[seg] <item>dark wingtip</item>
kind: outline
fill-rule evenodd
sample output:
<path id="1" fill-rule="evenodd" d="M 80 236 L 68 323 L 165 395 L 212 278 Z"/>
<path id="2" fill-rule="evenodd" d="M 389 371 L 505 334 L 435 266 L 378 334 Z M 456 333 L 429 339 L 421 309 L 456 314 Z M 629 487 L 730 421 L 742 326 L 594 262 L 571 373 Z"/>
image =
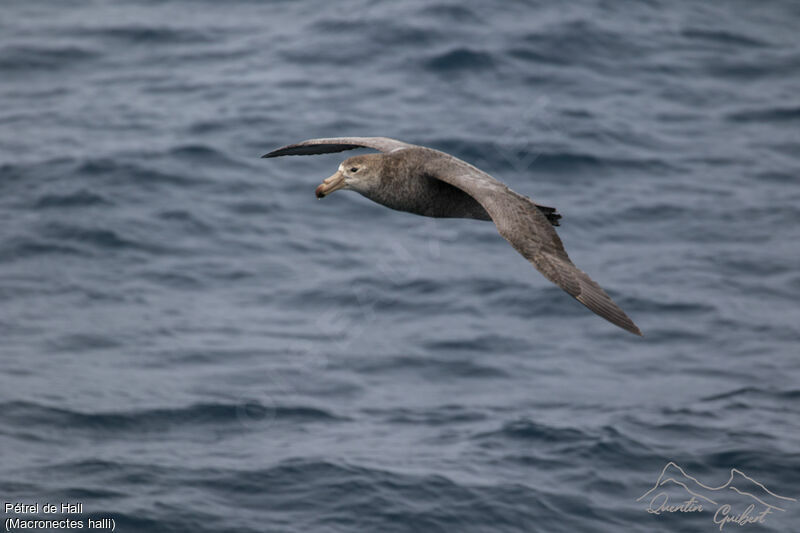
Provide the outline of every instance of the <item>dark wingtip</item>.
<path id="1" fill-rule="evenodd" d="M 270 152 L 261 156 L 261 158 L 270 158 L 275 157 L 278 155 L 274 152 Z"/>
<path id="2" fill-rule="evenodd" d="M 615 325 L 629 332 L 643 338 L 643 334 L 630 317 L 603 291 L 601 287 L 584 273 L 580 271 L 581 277 L 579 279 L 581 283 L 580 292 L 575 298 L 595 313 Z"/>
<path id="3" fill-rule="evenodd" d="M 635 323 L 623 312 L 619 309 L 622 314 L 622 317 L 618 317 L 614 319 L 610 319 L 609 317 L 604 317 L 616 325 L 629 332 L 638 336 L 643 337 L 643 335 L 641 331 Z"/>
<path id="4" fill-rule="evenodd" d="M 615 317 L 600 315 L 601 316 L 613 324 L 624 330 L 640 337 L 643 337 L 643 333 L 641 331 L 629 317 L 623 313 L 622 317 Z"/>
<path id="5" fill-rule="evenodd" d="M 615 317 L 613 318 L 605 316 L 603 317 L 611 322 L 621 328 L 637 336 L 644 337 L 641 331 L 631 319 L 619 309 L 622 314 L 622 317 Z"/>

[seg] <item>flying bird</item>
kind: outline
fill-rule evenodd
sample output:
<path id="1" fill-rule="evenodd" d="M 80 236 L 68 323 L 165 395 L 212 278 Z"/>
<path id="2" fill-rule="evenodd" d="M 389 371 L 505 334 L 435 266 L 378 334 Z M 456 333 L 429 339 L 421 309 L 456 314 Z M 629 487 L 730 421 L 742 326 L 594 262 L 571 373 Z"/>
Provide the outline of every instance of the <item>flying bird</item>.
<path id="1" fill-rule="evenodd" d="M 340 189 L 352 190 L 377 203 L 393 209 L 435 218 L 469 218 L 494 222 L 500 235 L 548 279 L 595 313 L 616 325 L 636 335 L 643 335 L 637 326 L 594 280 L 573 264 L 553 226 L 558 226 L 561 216 L 554 208 L 536 204 L 530 199 L 513 191 L 501 182 L 470 164 L 443 152 L 383 137 L 340 137 L 308 140 L 280 148 L 261 157 L 268 158 L 290 155 L 310 155 L 339 152 L 359 148 L 370 148 L 380 152 L 350 157 L 340 164 L 336 173 L 324 180 L 316 189 L 316 196 L 320 199 Z"/>

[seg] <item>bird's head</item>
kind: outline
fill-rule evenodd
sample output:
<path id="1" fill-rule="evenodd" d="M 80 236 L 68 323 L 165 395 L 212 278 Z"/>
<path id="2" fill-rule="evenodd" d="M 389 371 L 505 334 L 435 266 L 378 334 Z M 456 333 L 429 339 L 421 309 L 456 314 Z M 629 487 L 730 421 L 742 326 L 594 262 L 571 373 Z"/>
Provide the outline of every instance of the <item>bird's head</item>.
<path id="1" fill-rule="evenodd" d="M 349 189 L 368 196 L 369 191 L 380 183 L 383 158 L 382 154 L 366 154 L 349 158 L 340 164 L 337 172 L 323 181 L 316 189 L 316 196 L 320 199 L 339 189 Z"/>

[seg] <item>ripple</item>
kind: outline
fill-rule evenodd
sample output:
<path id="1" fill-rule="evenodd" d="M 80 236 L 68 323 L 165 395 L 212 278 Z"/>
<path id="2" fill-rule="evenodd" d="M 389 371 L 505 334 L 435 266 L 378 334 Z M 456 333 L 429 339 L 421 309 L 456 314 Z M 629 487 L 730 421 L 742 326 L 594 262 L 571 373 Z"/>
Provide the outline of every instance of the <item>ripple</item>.
<path id="1" fill-rule="evenodd" d="M 441 19 L 448 22 L 455 21 L 465 23 L 469 22 L 474 23 L 480 23 L 481 19 L 475 12 L 467 7 L 459 5 L 430 5 L 420 10 L 420 14 L 424 17 L 432 17 Z"/>
<path id="2" fill-rule="evenodd" d="M 113 205 L 113 202 L 98 194 L 82 189 L 77 191 L 60 194 L 45 194 L 39 197 L 32 206 L 37 209 L 62 208 L 87 207 L 103 205 Z"/>
<path id="3" fill-rule="evenodd" d="M 433 72 L 443 72 L 483 70 L 491 69 L 496 66 L 496 62 L 489 53 L 484 52 L 467 48 L 460 48 L 439 54 L 429 59 L 425 63 L 425 68 Z"/>
<path id="4" fill-rule="evenodd" d="M 523 340 L 496 336 L 494 334 L 475 337 L 454 338 L 424 342 L 424 347 L 432 353 L 465 352 L 491 353 L 495 354 L 522 350 L 529 346 L 528 342 Z"/>
<path id="5" fill-rule="evenodd" d="M 39 427 L 46 429 L 54 427 L 73 430 L 88 431 L 99 435 L 116 436 L 120 431 L 142 433 L 156 433 L 188 427 L 222 424 L 240 424 L 243 429 L 259 421 L 269 422 L 273 420 L 296 422 L 328 422 L 346 420 L 329 411 L 309 406 L 263 405 L 255 403 L 224 404 L 220 403 L 205 403 L 176 408 L 161 408 L 130 411 L 88 413 L 27 402 L 16 401 L 0 404 L 0 418 L 7 424 L 26 428 Z"/>
<path id="6" fill-rule="evenodd" d="M 769 397 L 780 400 L 792 400 L 800 398 L 800 389 L 794 390 L 768 390 L 752 386 L 750 387 L 744 387 L 725 392 L 701 398 L 700 401 L 707 402 L 744 397 Z"/>
<path id="7" fill-rule="evenodd" d="M 746 110 L 729 113 L 726 117 L 729 121 L 742 123 L 757 122 L 755 123 L 772 122 L 791 122 L 800 120 L 800 106 L 796 107 L 772 107 L 757 109 Z"/>
<path id="8" fill-rule="evenodd" d="M 55 340 L 50 343 L 54 349 L 69 352 L 84 352 L 94 350 L 112 349 L 123 345 L 119 340 L 107 335 L 80 333 L 75 333 L 69 335 L 63 336 Z"/>
<path id="9" fill-rule="evenodd" d="M 215 42 L 217 31 L 207 28 L 202 31 L 188 28 L 141 26 L 115 26 L 85 29 L 80 29 L 80 35 L 96 36 L 107 39 L 123 41 L 125 43 L 134 45 L 141 44 L 149 45 L 172 44 L 178 43 L 185 44 L 194 44 Z"/>
<path id="10" fill-rule="evenodd" d="M 77 46 L 50 47 L 37 45 L 11 45 L 0 48 L 0 70 L 9 71 L 44 70 L 50 71 L 55 70 L 63 70 L 74 66 L 79 63 L 99 57 L 99 53 L 91 49 Z"/>
<path id="11" fill-rule="evenodd" d="M 766 42 L 759 39 L 730 31 L 722 30 L 713 30 L 697 28 L 691 28 L 680 31 L 682 35 L 690 39 L 712 42 L 727 45 L 746 47 L 760 48 L 769 46 Z"/>
<path id="12" fill-rule="evenodd" d="M 580 441 L 591 440 L 595 437 L 578 429 L 567 427 L 555 427 L 546 425 L 527 419 L 522 419 L 504 423 L 502 427 L 498 430 L 477 434 L 473 438 L 478 440 L 493 439 L 517 439 L 555 443 L 566 443 Z"/>
<path id="13" fill-rule="evenodd" d="M 303 514 L 305 527 L 310 530 L 329 528 L 364 531 L 460 531 L 484 530 L 489 531 L 517 530 L 521 523 L 532 523 L 537 513 L 532 503 L 539 496 L 535 489 L 525 486 L 497 483 L 474 485 L 460 483 L 441 475 L 415 475 L 338 462 L 292 458 L 269 468 L 228 474 L 205 480 L 201 486 L 227 499 L 234 497 L 244 507 L 258 506 Z M 312 516 L 303 511 L 308 500 L 315 502 L 315 512 Z M 270 488 L 280 486 L 280 492 Z"/>
<path id="14" fill-rule="evenodd" d="M 200 179 L 182 174 L 172 173 L 135 163 L 124 161 L 119 161 L 107 158 L 95 158 L 81 161 L 73 170 L 72 174 L 78 176 L 90 176 L 112 181 L 126 185 L 159 184 L 182 186 L 189 186 L 204 183 Z"/>
<path id="15" fill-rule="evenodd" d="M 0 244 L 0 261 L 5 260 L 11 260 L 24 259 L 34 257 L 52 255 L 50 254 L 85 257 L 90 255 L 87 251 L 79 247 L 70 245 L 62 242 L 56 242 L 44 239 L 27 236 L 21 237 L 14 237 Z"/>
<path id="16" fill-rule="evenodd" d="M 380 416 L 386 423 L 395 424 L 424 424 L 436 426 L 477 422 L 486 420 L 488 416 L 484 413 L 458 406 L 448 405 L 433 409 L 408 409 L 404 408 L 384 409 L 365 409 L 364 413 Z"/>
<path id="17" fill-rule="evenodd" d="M 45 237 L 52 238 L 65 243 L 77 243 L 101 250 L 121 250 L 125 249 L 142 250 L 152 252 L 161 251 L 160 247 L 135 239 L 124 236 L 118 231 L 78 225 L 52 222 L 43 227 L 42 233 Z"/>
<path id="18" fill-rule="evenodd" d="M 175 157 L 205 164 L 211 164 L 223 166 L 242 166 L 239 162 L 234 160 L 222 152 L 210 146 L 199 144 L 187 144 L 170 149 L 169 155 Z"/>
<path id="19" fill-rule="evenodd" d="M 396 356 L 384 358 L 376 361 L 360 362 L 354 370 L 366 373 L 387 373 L 411 371 L 417 372 L 431 379 L 437 379 L 443 377 L 451 378 L 456 377 L 472 379 L 489 378 L 503 378 L 508 377 L 507 372 L 499 368 L 479 363 L 466 359 L 445 360 L 408 355 L 410 356 Z"/>

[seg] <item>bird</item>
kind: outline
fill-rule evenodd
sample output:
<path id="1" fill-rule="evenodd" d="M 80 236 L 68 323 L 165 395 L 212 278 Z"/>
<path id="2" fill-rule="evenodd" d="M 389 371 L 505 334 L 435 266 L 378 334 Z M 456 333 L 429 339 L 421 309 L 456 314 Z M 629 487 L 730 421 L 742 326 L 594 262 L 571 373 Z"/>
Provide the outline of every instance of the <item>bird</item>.
<path id="1" fill-rule="evenodd" d="M 561 288 L 593 312 L 615 325 L 636 335 L 642 336 L 640 329 L 594 280 L 573 264 L 554 228 L 562 217 L 555 208 L 536 204 L 531 199 L 512 190 L 502 182 L 472 165 L 445 152 L 384 137 L 333 137 L 307 140 L 279 148 L 261 156 L 265 158 L 294 155 L 311 155 L 333 153 L 360 148 L 369 148 L 379 152 L 353 156 L 342 162 L 335 173 L 321 182 L 314 192 L 321 199 L 340 189 L 354 191 L 377 203 L 392 209 L 435 218 L 465 218 L 493 221 L 500 235 L 504 238 L 547 279 Z"/>

